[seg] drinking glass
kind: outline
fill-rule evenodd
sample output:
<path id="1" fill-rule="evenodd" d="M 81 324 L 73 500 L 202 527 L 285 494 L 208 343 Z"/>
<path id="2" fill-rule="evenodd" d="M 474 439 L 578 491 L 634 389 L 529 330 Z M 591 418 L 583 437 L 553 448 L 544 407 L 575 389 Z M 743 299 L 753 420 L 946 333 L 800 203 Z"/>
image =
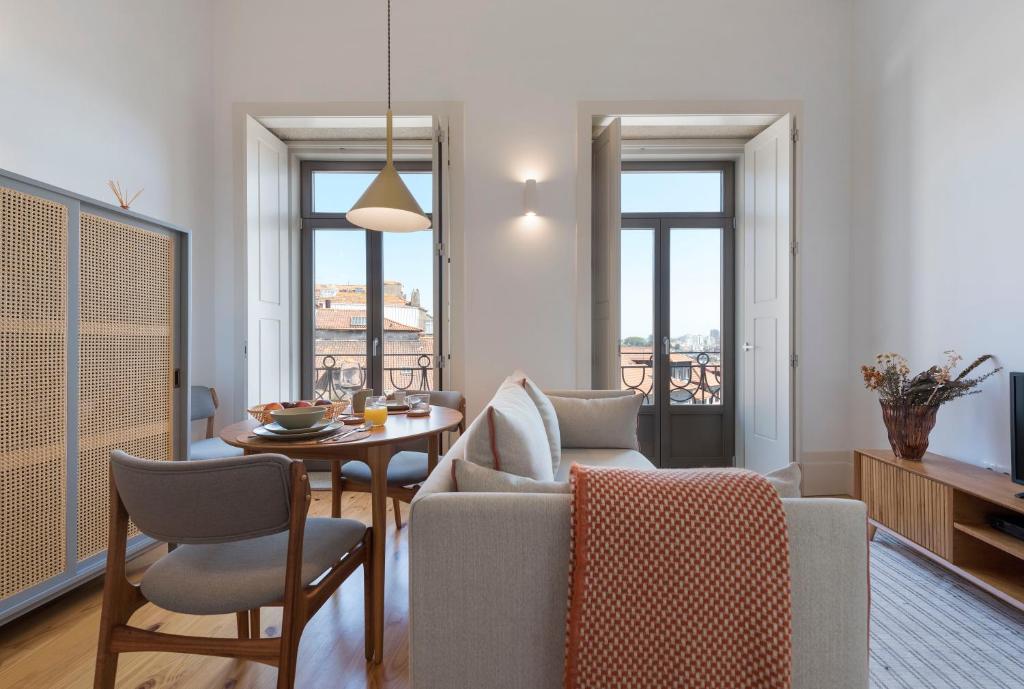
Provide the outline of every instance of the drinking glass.
<path id="1" fill-rule="evenodd" d="M 416 414 L 429 413 L 429 395 L 422 394 L 407 395 L 406 402 L 409 406 L 409 412 Z"/>
<path id="2" fill-rule="evenodd" d="M 374 427 L 378 427 L 382 426 L 386 423 L 388 415 L 387 404 L 387 396 L 371 396 L 366 399 L 365 409 L 363 413 L 365 421 Z"/>

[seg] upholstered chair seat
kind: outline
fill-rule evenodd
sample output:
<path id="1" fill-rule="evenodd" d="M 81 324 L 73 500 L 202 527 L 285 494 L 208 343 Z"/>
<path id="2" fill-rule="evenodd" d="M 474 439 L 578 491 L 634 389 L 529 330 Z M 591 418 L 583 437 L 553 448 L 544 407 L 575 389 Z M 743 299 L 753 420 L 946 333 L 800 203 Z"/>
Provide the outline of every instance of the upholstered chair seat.
<path id="1" fill-rule="evenodd" d="M 181 545 L 152 565 L 143 576 L 140 589 L 147 599 L 164 609 L 193 615 L 222 614 L 279 604 L 283 601 L 289 533 L 284 531 L 275 534 L 226 543 Z M 349 519 L 311 518 L 305 522 L 301 568 L 301 583 L 309 585 L 352 549 L 363 539 L 366 529 L 363 523 Z"/>
<path id="2" fill-rule="evenodd" d="M 405 486 L 419 483 L 425 480 L 429 473 L 428 464 L 428 456 L 426 452 L 404 450 L 395 454 L 390 461 L 387 473 L 387 480 L 389 485 Z M 359 461 L 352 461 L 345 464 L 342 468 L 342 476 L 346 479 L 362 483 L 369 484 L 371 479 L 371 473 L 368 465 Z"/>

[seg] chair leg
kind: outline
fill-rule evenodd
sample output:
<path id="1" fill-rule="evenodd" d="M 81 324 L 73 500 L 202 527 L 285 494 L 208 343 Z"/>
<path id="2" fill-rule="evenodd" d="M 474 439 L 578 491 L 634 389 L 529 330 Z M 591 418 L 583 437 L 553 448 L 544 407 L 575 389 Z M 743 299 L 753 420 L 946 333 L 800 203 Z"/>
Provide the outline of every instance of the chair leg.
<path id="1" fill-rule="evenodd" d="M 277 689 L 294 689 L 299 641 L 301 637 L 301 629 L 299 633 L 287 634 L 281 638 L 281 654 L 279 659 Z"/>
<path id="2" fill-rule="evenodd" d="M 341 518 L 341 498 L 343 490 L 343 479 L 341 475 L 341 463 L 332 462 L 330 466 L 331 480 L 331 502 L 332 518 Z"/>
<path id="3" fill-rule="evenodd" d="M 259 639 L 261 636 L 260 609 L 256 608 L 249 611 L 249 620 L 250 638 L 255 639 Z"/>
<path id="4" fill-rule="evenodd" d="M 373 613 L 372 608 L 373 594 L 372 544 L 373 533 L 371 529 L 367 529 L 364 539 L 364 559 L 362 564 L 364 576 L 364 618 L 365 640 L 365 658 L 371 662 L 374 654 Z"/>
<path id="5" fill-rule="evenodd" d="M 397 498 L 393 498 L 394 518 L 395 518 L 396 530 L 401 530 L 403 526 L 402 520 L 401 509 L 401 501 Z"/>
<path id="6" fill-rule="evenodd" d="M 236 617 L 238 636 L 239 639 L 246 639 L 250 638 L 250 634 L 249 615 L 248 611 L 236 612 Z"/>
<path id="7" fill-rule="evenodd" d="M 118 654 L 102 650 L 97 654 L 97 660 L 94 681 L 94 689 L 115 689 L 116 676 L 118 663 Z M 100 643 L 101 649 L 108 648 L 109 638 L 109 632 L 107 632 L 107 640 L 104 639 L 104 632 L 101 631 Z"/>

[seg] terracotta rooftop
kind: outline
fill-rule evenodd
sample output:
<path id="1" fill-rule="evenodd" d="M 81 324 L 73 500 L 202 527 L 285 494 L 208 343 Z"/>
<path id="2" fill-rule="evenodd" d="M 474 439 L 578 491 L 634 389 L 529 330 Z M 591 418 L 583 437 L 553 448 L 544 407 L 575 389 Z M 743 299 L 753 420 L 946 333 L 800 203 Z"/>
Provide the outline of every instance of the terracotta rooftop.
<path id="1" fill-rule="evenodd" d="M 357 331 L 366 329 L 366 310 L 317 308 L 315 318 L 315 330 L 334 330 Z M 385 317 L 383 323 L 385 332 L 404 332 L 419 333 L 420 329 L 412 326 L 406 325 Z M 355 318 L 357 323 L 352 323 Z"/>

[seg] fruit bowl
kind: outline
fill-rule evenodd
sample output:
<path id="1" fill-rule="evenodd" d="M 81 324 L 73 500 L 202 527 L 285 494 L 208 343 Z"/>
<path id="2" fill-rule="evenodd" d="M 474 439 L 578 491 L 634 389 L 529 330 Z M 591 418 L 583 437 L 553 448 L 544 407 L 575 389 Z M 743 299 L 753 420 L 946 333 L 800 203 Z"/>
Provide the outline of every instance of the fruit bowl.
<path id="1" fill-rule="evenodd" d="M 248 414 L 257 422 L 264 425 L 274 422 L 273 418 L 270 414 L 271 411 L 285 408 L 279 403 L 267 403 L 255 405 L 247 410 Z M 349 406 L 347 401 L 342 403 L 335 402 L 331 403 L 321 403 L 312 406 L 324 409 L 323 419 L 332 420 L 343 415 L 345 410 Z"/>

